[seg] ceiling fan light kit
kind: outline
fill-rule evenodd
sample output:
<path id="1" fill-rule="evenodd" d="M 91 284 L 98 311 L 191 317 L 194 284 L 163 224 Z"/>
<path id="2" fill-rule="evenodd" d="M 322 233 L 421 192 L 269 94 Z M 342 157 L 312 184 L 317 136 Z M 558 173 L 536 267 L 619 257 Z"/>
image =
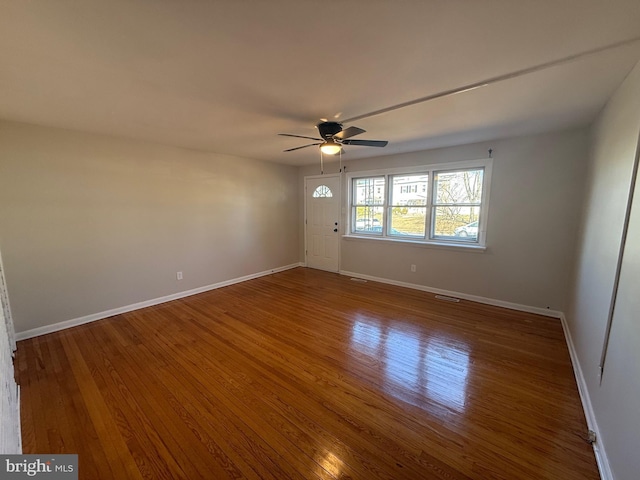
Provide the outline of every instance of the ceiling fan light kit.
<path id="1" fill-rule="evenodd" d="M 323 154 L 334 155 L 342 152 L 342 145 L 353 145 L 375 147 L 383 147 L 387 145 L 388 141 L 372 140 L 348 140 L 352 137 L 365 132 L 363 129 L 353 126 L 343 129 L 342 123 L 325 121 L 316 126 L 322 138 L 311 137 L 291 134 L 278 134 L 283 136 L 308 139 L 317 141 L 317 143 L 313 143 L 285 150 L 283 152 L 289 152 L 312 146 L 318 145 Z"/>
<path id="2" fill-rule="evenodd" d="M 340 152 L 340 151 L 342 147 L 338 144 L 333 141 L 334 140 L 330 140 L 325 143 L 321 145 L 320 146 L 320 150 L 321 150 L 323 154 L 331 155 L 335 155 Z"/>

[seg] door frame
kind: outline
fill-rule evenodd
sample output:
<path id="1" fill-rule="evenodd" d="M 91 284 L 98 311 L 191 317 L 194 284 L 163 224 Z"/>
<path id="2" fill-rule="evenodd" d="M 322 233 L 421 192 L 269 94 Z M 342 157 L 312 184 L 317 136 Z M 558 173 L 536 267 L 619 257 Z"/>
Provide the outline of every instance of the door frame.
<path id="1" fill-rule="evenodd" d="M 342 202 L 342 174 L 338 173 L 333 174 L 325 174 L 304 176 L 304 184 L 303 188 L 304 194 L 304 209 L 303 213 L 304 241 L 304 248 L 305 252 L 304 259 L 304 266 L 308 268 L 308 250 L 307 227 L 307 180 L 325 178 L 338 178 L 338 192 L 339 218 L 338 233 L 339 237 L 338 242 L 338 250 L 337 254 L 338 258 L 338 269 L 336 273 L 341 272 L 341 238 L 344 233 L 343 224 L 343 220 L 344 216 L 343 211 L 344 208 Z"/>

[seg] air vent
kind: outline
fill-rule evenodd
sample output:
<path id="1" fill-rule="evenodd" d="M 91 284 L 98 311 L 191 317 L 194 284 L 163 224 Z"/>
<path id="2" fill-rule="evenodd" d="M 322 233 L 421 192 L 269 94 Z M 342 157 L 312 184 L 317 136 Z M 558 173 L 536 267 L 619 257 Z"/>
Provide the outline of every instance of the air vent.
<path id="1" fill-rule="evenodd" d="M 359 278 L 353 278 L 353 277 L 349 279 L 354 282 L 363 283 L 367 283 L 367 280 Z"/>
<path id="2" fill-rule="evenodd" d="M 460 302 L 460 299 L 458 298 L 441 295 L 435 295 L 435 297 L 436 299 L 450 302 L 456 303 Z"/>

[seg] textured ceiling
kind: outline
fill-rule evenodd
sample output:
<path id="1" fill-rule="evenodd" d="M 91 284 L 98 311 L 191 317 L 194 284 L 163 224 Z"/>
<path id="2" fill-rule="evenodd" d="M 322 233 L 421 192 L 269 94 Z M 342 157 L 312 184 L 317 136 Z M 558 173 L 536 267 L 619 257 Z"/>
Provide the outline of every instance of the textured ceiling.
<path id="1" fill-rule="evenodd" d="M 588 125 L 640 57 L 640 18 L 639 0 L 485 0 L 344 0 L 340 1 L 240 0 L 183 1 L 157 0 L 0 0 L 0 119 L 106 134 L 295 165 L 318 162 L 317 146 L 284 154 L 284 149 L 306 144 L 306 140 L 280 137 L 277 132 L 316 136 L 314 126 L 322 118 L 345 120 L 365 116 L 350 123 L 368 131 L 357 138 L 390 140 L 385 149 L 347 146 L 343 160 L 431 148 Z M 486 80 L 499 78 L 572 56 L 578 58 L 497 81 L 477 89 L 368 116 L 373 112 Z"/>

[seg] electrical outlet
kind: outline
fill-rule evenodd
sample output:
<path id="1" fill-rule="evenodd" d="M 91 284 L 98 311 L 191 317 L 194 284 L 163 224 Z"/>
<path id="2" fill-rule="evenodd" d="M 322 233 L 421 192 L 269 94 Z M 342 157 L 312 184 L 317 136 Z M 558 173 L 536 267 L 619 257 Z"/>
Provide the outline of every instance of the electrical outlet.
<path id="1" fill-rule="evenodd" d="M 416 265 L 414 264 L 412 264 L 410 268 L 411 270 L 411 272 L 416 272 Z"/>
<path id="2" fill-rule="evenodd" d="M 182 280 L 183 278 L 183 272 L 180 271 L 176 273 L 177 280 Z"/>

